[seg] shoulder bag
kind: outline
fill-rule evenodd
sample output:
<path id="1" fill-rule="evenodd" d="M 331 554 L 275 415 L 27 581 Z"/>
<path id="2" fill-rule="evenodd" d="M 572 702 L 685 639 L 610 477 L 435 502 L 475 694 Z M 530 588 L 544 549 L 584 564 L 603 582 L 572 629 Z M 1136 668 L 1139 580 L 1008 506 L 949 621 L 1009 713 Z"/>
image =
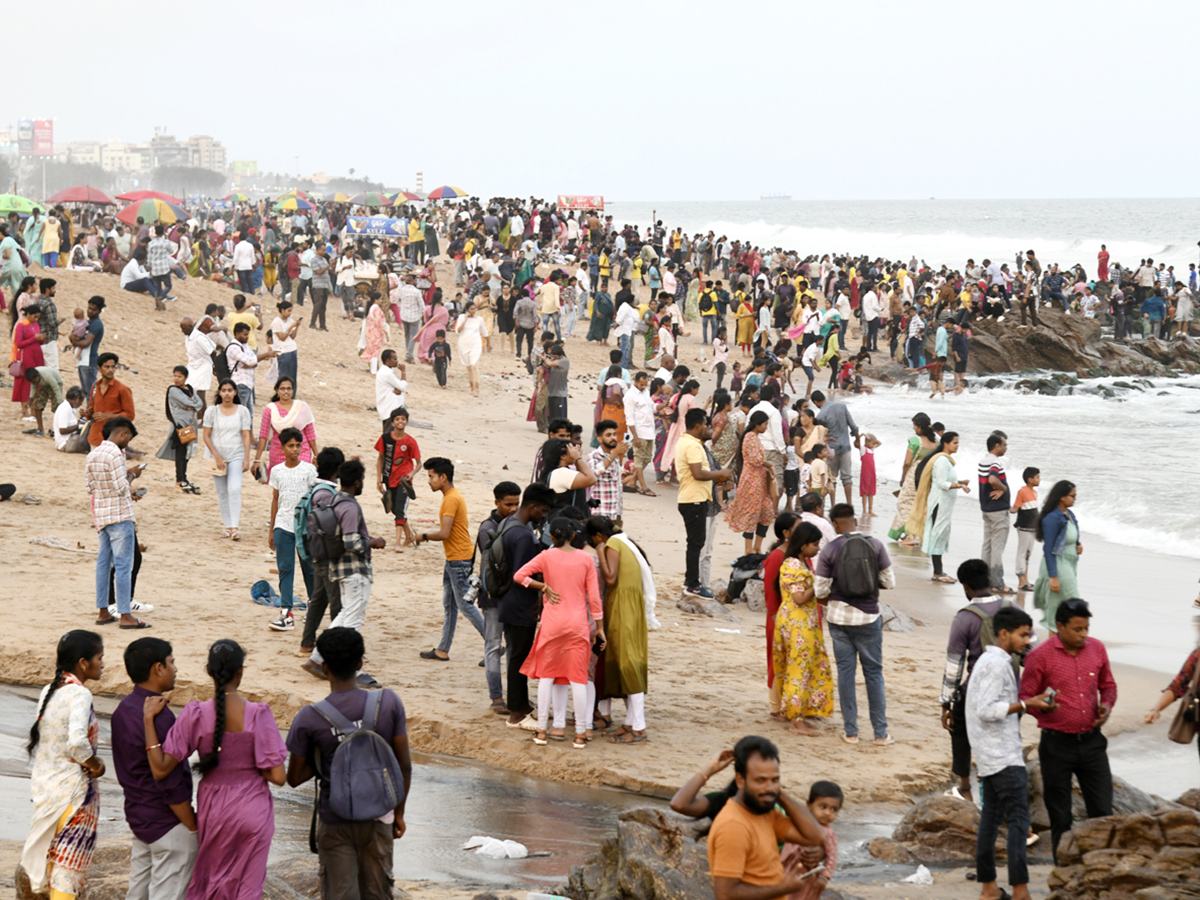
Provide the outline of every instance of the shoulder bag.
<path id="1" fill-rule="evenodd" d="M 1200 716 L 1200 699 L 1197 695 L 1198 685 L 1200 681 L 1200 661 L 1198 659 L 1190 685 L 1182 699 L 1181 704 L 1169 729 L 1168 736 L 1171 741 L 1182 744 L 1190 744 L 1197 734 L 1198 720 Z"/>

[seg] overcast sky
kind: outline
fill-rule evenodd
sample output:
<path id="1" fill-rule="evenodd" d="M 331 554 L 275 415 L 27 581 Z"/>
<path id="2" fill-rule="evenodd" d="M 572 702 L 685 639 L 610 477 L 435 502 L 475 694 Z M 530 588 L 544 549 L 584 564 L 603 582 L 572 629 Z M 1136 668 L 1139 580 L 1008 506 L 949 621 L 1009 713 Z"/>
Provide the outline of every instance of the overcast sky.
<path id="1" fill-rule="evenodd" d="M 287 4 L 214 0 L 191 7 L 133 0 L 59 21 L 36 4 L 16 4 L 5 13 L 5 33 L 24 41 L 33 60 L 0 96 L 0 125 L 25 117 L 54 117 L 56 141 L 99 139 L 147 140 L 159 124 L 179 138 L 207 133 L 223 141 L 231 160 L 254 159 L 265 170 L 323 172 L 358 174 L 410 189 L 420 169 L 427 188 L 448 182 L 484 196 L 600 192 L 613 199 L 749 199 L 776 189 L 804 199 L 1200 196 L 1195 34 L 1200 23 L 1200 3 L 1055 0 L 963 3 L 760 0 L 616 3 L 471 0 L 439 3 L 290 0 Z"/>

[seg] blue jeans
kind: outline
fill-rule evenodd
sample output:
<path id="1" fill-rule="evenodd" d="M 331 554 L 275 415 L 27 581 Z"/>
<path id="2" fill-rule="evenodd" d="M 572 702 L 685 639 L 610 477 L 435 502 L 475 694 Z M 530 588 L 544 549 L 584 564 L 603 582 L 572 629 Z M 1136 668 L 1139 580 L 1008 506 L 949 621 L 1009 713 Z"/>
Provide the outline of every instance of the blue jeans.
<path id="1" fill-rule="evenodd" d="M 704 315 L 702 313 L 700 317 L 702 326 L 702 342 L 707 345 L 716 338 L 718 318 L 716 315 Z"/>
<path id="2" fill-rule="evenodd" d="M 290 611 L 293 606 L 293 596 L 294 574 L 297 557 L 294 533 L 275 527 L 273 533 L 282 609 Z M 311 597 L 313 590 L 313 569 L 311 563 L 301 559 L 300 563 L 307 596 Z"/>
<path id="3" fill-rule="evenodd" d="M 545 331 L 549 330 L 550 325 L 553 324 L 557 340 L 561 340 L 560 313 L 553 313 L 551 314 L 541 314 L 542 329 Z"/>
<path id="4" fill-rule="evenodd" d="M 848 330 L 849 322 L 848 320 L 842 320 L 839 326 L 839 348 L 844 349 L 846 348 L 846 335 Z"/>
<path id="5" fill-rule="evenodd" d="M 1048 291 L 1047 296 L 1052 300 L 1057 300 L 1062 305 L 1064 312 L 1069 310 L 1069 301 L 1062 291 Z"/>
<path id="6" fill-rule="evenodd" d="M 504 627 L 500 621 L 498 606 L 482 610 L 484 625 L 484 651 L 485 673 L 490 700 L 504 699 L 504 690 L 501 675 L 501 649 Z"/>
<path id="7" fill-rule="evenodd" d="M 444 617 L 442 637 L 437 649 L 448 654 L 455 634 L 458 614 L 460 611 L 482 636 L 484 635 L 484 619 L 478 608 L 471 604 L 465 603 L 463 599 L 468 588 L 468 579 L 472 572 L 472 560 L 447 560 L 444 565 L 443 580 L 443 599 Z"/>
<path id="8" fill-rule="evenodd" d="M 252 423 L 254 416 L 254 407 L 255 393 L 253 387 L 239 384 L 237 388 L 240 405 L 244 406 L 248 409 Z"/>
<path id="9" fill-rule="evenodd" d="M 156 299 L 161 299 L 165 294 L 155 282 L 148 278 L 142 278 L 130 282 L 124 286 L 124 290 L 131 292 L 142 293 L 148 293 Z"/>
<path id="10" fill-rule="evenodd" d="M 619 347 L 622 354 L 622 366 L 627 369 L 632 369 L 631 354 L 632 335 L 623 335 L 618 338 Z"/>
<path id="11" fill-rule="evenodd" d="M 88 398 L 90 398 L 91 392 L 98 376 L 98 369 L 94 366 L 79 365 L 77 368 L 80 384 L 83 390 L 85 397 L 85 407 Z"/>
<path id="12" fill-rule="evenodd" d="M 1008 766 L 999 772 L 980 778 L 983 806 L 977 833 L 976 854 L 977 883 L 984 884 L 996 881 L 995 849 L 1000 823 L 1007 819 L 1008 855 L 1008 874 L 1010 886 L 1027 884 L 1029 880 L 1026 861 L 1026 838 L 1030 824 L 1027 769 L 1023 766 Z"/>
<path id="13" fill-rule="evenodd" d="M 135 536 L 135 521 L 129 520 L 108 525 L 99 530 L 99 549 L 96 567 L 96 609 L 101 610 L 107 609 L 109 602 L 109 591 L 110 571 L 114 576 L 114 591 L 119 615 L 125 615 L 131 612 L 131 576 L 134 558 Z"/>
<path id="14" fill-rule="evenodd" d="M 829 623 L 829 630 L 836 660 L 838 675 L 838 691 L 845 734 L 852 737 L 858 735 L 856 691 L 857 664 L 861 660 L 869 707 L 871 722 L 875 738 L 885 738 L 888 733 L 886 715 L 886 697 L 882 666 L 882 617 L 869 625 L 845 626 Z"/>
<path id="15" fill-rule="evenodd" d="M 579 291 L 576 306 L 576 314 L 577 320 L 587 320 L 587 315 L 588 304 L 590 297 L 590 292 Z"/>

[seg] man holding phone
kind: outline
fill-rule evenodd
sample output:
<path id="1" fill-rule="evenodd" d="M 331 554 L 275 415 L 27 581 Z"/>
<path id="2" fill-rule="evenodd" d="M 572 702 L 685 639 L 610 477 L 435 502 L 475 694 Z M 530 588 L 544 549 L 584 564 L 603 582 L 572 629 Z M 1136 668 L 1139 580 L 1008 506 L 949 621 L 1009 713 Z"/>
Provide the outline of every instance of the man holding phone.
<path id="1" fill-rule="evenodd" d="M 599 446 L 588 454 L 587 461 L 596 476 L 597 482 L 588 489 L 588 499 L 597 503 L 593 513 L 610 519 L 620 528 L 622 523 L 623 503 L 623 485 L 621 479 L 623 465 L 629 446 L 614 420 L 604 419 L 596 424 L 595 431 Z"/>

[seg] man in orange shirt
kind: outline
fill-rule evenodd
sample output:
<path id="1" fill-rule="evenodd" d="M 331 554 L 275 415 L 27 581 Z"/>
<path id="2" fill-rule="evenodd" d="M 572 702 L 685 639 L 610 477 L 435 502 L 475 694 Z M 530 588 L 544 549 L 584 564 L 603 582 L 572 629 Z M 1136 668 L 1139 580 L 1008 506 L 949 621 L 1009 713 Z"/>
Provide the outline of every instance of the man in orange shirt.
<path id="1" fill-rule="evenodd" d="M 87 417 L 93 424 L 88 433 L 88 440 L 91 447 L 98 447 L 103 440 L 102 432 L 104 423 L 108 420 L 120 417 L 133 421 L 135 412 L 132 393 L 129 387 L 114 378 L 119 359 L 116 353 L 104 353 L 99 356 L 98 363 L 99 380 L 95 384 L 89 401 Z"/>
<path id="2" fill-rule="evenodd" d="M 805 804 L 796 801 L 781 791 L 779 755 L 776 746 L 765 738 L 748 735 L 734 746 L 734 762 L 737 793 L 723 808 L 714 820 L 707 839 L 708 855 L 716 900 L 772 900 L 801 890 L 807 882 L 798 872 L 803 860 L 798 853 L 785 870 L 778 847 L 778 841 L 810 846 L 822 845 L 826 835 Z M 774 807 L 781 805 L 786 815 Z"/>

